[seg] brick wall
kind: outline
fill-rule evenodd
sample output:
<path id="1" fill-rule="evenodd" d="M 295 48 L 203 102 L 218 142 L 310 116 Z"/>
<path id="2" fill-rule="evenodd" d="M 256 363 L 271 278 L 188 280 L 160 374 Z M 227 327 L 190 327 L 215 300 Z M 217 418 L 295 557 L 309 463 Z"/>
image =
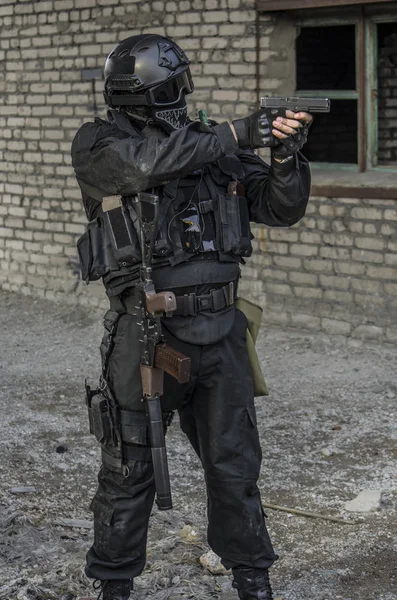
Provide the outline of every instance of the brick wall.
<path id="1" fill-rule="evenodd" d="M 258 227 L 254 228 L 256 253 L 249 264 L 242 282 L 242 289 L 249 293 L 265 307 L 264 315 L 267 322 L 352 337 L 358 340 L 384 340 L 397 344 L 397 206 L 395 200 L 311 197 L 308 207 L 307 214 L 301 222 L 291 228 L 269 229 Z"/>
<path id="2" fill-rule="evenodd" d="M 130 0 L 70 0 L 12 1 L 2 0 L 0 7 L 0 283 L 3 289 L 54 298 L 98 304 L 103 296 L 102 285 L 90 285 L 89 290 L 79 282 L 75 243 L 78 236 L 83 232 L 85 220 L 78 190 L 70 164 L 70 143 L 77 129 L 85 121 L 93 118 L 95 103 L 103 110 L 102 82 L 88 79 L 96 70 L 103 67 L 107 55 L 117 41 L 134 34 L 150 32 L 171 36 L 183 47 L 191 60 L 196 92 L 189 98 L 192 117 L 198 108 L 207 108 L 210 117 L 220 120 L 247 114 L 256 106 L 255 12 L 253 0 L 192 0 L 137 2 Z M 289 54 L 283 50 L 282 35 L 270 51 L 274 25 L 269 16 L 261 18 L 261 74 L 266 77 L 266 89 L 270 92 L 277 91 L 291 76 Z M 278 78 L 274 72 L 273 56 L 278 56 Z"/>
<path id="3" fill-rule="evenodd" d="M 84 228 L 85 221 L 78 188 L 70 166 L 70 143 L 78 127 L 85 121 L 93 118 L 96 104 L 102 111 L 101 80 L 91 78 L 103 66 L 106 55 L 119 39 L 147 31 L 168 35 L 180 43 L 191 59 L 196 91 L 189 99 L 192 117 L 197 108 L 207 108 L 209 115 L 219 121 L 246 114 L 254 108 L 256 99 L 255 24 L 254 0 L 191 0 L 140 2 L 128 0 L 50 0 L 9 2 L 3 0 L 0 9 L 0 287 L 42 297 L 94 305 L 105 304 L 102 284 L 92 284 L 88 287 L 80 282 L 75 243 Z M 393 202 L 315 199 L 310 202 L 308 217 L 290 230 L 272 230 L 256 227 L 255 254 L 244 269 L 243 289 L 266 305 L 266 317 L 276 323 L 332 330 L 360 336 L 360 325 L 378 336 L 393 341 L 392 317 L 395 313 L 396 269 L 393 259 L 396 215 Z M 295 89 L 294 52 L 295 27 L 286 16 L 260 17 L 260 81 L 263 92 L 289 94 Z"/>

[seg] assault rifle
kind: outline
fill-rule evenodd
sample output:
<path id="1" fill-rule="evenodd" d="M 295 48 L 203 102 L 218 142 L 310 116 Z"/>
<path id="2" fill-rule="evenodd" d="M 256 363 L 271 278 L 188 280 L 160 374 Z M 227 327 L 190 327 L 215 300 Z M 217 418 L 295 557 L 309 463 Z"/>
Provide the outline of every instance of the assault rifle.
<path id="1" fill-rule="evenodd" d="M 177 308 L 175 294 L 171 292 L 156 293 L 153 282 L 151 265 L 156 236 L 159 211 L 159 197 L 153 194 L 139 193 L 134 200 L 138 221 L 136 225 L 139 231 L 142 260 L 140 271 L 140 278 L 135 288 L 135 306 L 140 329 L 141 363 L 141 375 L 144 401 L 146 405 L 158 506 L 159 510 L 168 510 L 172 508 L 172 502 L 166 448 L 163 418 L 160 399 L 163 393 L 164 371 L 182 383 L 187 383 L 190 378 L 190 359 L 165 343 L 161 326 L 161 316 L 170 315 Z"/>
<path id="2" fill-rule="evenodd" d="M 315 98 L 285 97 L 276 97 L 262 96 L 260 106 L 265 109 L 266 114 L 273 119 L 279 116 L 285 117 L 286 109 L 295 112 L 322 113 L 326 113 L 330 112 L 331 99 L 325 98 Z"/>

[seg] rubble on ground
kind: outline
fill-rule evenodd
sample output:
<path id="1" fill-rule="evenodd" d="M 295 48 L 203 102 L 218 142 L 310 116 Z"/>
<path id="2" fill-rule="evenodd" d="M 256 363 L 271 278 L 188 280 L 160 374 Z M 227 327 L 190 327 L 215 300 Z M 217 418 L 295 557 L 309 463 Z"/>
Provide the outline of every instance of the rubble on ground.
<path id="1" fill-rule="evenodd" d="M 266 509 L 267 523 L 280 559 L 271 571 L 275 595 L 287 600 L 396 600 L 397 581 L 394 567 L 397 548 L 396 390 L 396 349 L 353 343 L 340 337 L 268 329 L 261 331 L 258 348 L 271 395 L 257 400 L 257 416 L 264 458 L 259 485 L 265 502 L 355 520 L 353 526 Z M 95 491 L 100 452 L 94 439 L 89 433 L 83 394 L 85 376 L 95 382 L 99 374 L 99 345 L 102 334 L 101 314 L 2 292 L 2 343 L 0 347 L 0 460 L 2 476 L 0 480 L 0 600 L 75 600 L 81 597 L 96 597 L 84 572 L 84 558 L 92 539 L 90 501 Z M 207 501 L 201 465 L 174 419 L 167 436 L 174 506 L 173 512 L 152 511 L 146 571 L 137 580 L 133 600 L 238 600 L 229 573 L 212 574 L 200 565 L 200 558 L 210 550 L 206 542 L 206 519 Z M 365 490 L 382 491 L 375 511 L 350 513 L 346 504 Z M 56 448 L 66 443 L 67 451 L 57 453 Z M 181 531 L 190 532 L 191 539 L 181 537 Z"/>

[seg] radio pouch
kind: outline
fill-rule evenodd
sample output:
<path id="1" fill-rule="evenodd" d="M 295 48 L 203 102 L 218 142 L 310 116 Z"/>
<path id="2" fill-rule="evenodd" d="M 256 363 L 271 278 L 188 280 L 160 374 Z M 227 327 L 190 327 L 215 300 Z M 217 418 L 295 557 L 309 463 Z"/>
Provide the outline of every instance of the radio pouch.
<path id="1" fill-rule="evenodd" d="M 128 206 L 123 200 L 121 196 L 109 196 L 102 199 L 103 216 L 107 238 L 109 241 L 113 255 L 119 267 L 124 267 L 136 264 L 141 261 L 141 254 L 136 230 L 131 217 L 133 210 L 132 206 Z M 137 220 L 136 214 L 134 217 Z"/>
<path id="2" fill-rule="evenodd" d="M 86 381 L 85 385 L 86 391 L 86 401 L 88 412 L 90 433 L 94 435 L 100 444 L 109 444 L 113 442 L 113 425 L 110 413 L 109 403 L 108 399 L 104 396 L 100 390 L 91 388 Z"/>
<path id="3" fill-rule="evenodd" d="M 95 281 L 106 275 L 110 270 L 108 253 L 107 253 L 105 232 L 98 217 L 88 223 L 86 231 L 77 242 L 77 246 L 81 270 L 82 279 L 88 284 L 91 281 Z"/>

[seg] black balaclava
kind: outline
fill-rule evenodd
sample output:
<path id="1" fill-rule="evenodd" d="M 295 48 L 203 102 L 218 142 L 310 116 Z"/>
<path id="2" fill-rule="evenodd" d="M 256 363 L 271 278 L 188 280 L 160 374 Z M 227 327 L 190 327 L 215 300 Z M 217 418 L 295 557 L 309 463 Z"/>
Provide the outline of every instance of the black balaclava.
<path id="1" fill-rule="evenodd" d="M 186 126 L 189 122 L 188 117 L 186 98 L 183 93 L 180 101 L 169 106 L 160 107 L 152 106 L 135 106 L 126 108 L 126 113 L 135 120 L 145 125 L 157 125 L 163 129 L 166 133 L 171 133 Z"/>
<path id="2" fill-rule="evenodd" d="M 165 107 L 151 107 L 154 122 L 170 133 L 175 130 L 180 129 L 186 126 L 188 118 L 186 98 L 183 94 L 179 102 L 172 105 L 169 108 Z"/>

